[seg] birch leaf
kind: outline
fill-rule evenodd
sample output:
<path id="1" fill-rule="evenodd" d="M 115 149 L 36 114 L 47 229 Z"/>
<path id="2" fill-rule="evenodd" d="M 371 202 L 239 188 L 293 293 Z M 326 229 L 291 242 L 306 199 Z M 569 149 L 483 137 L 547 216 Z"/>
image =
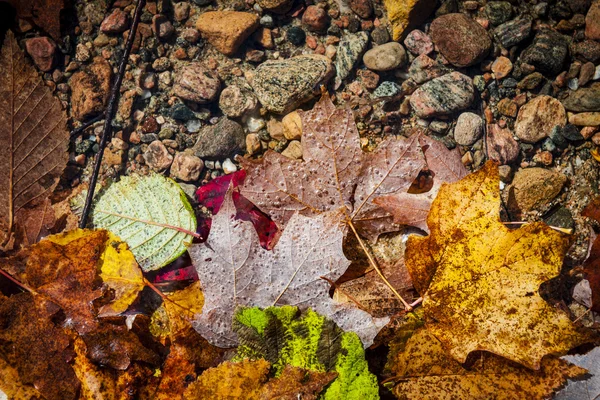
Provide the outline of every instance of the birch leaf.
<path id="1" fill-rule="evenodd" d="M 292 217 L 277 244 L 271 252 L 260 247 L 258 236 L 251 223 L 234 219 L 236 210 L 229 192 L 219 212 L 214 218 L 210 234 L 205 243 L 192 245 L 189 252 L 201 282 L 205 300 L 203 312 L 196 319 L 194 326 L 211 344 L 223 347 L 234 347 L 237 343 L 237 337 L 231 329 L 235 306 L 266 307 L 274 305 L 297 305 L 303 310 L 309 307 L 323 315 L 332 319 L 343 329 L 354 331 L 360 336 L 365 346 L 369 346 L 380 328 L 387 323 L 388 318 L 374 319 L 367 313 L 348 304 L 338 305 L 329 296 L 329 283 L 321 277 L 335 281 L 343 274 L 350 263 L 342 251 L 342 240 L 346 227 L 340 223 L 340 211 L 334 211 L 311 218 L 297 214 Z"/>
<path id="2" fill-rule="evenodd" d="M 145 176 L 134 175 L 122 177 L 120 181 L 109 186 L 95 202 L 92 212 L 92 223 L 95 227 L 108 229 L 128 244 L 141 268 L 146 272 L 161 268 L 184 253 L 192 239 L 190 232 L 196 231 L 196 219 L 192 209 L 182 190 L 176 182 L 157 174 Z"/>

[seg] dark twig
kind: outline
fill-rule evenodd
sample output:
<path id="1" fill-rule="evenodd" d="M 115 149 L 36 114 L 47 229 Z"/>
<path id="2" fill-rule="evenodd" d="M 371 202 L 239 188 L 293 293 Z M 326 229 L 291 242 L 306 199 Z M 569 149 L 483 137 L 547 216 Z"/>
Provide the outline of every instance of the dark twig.
<path id="1" fill-rule="evenodd" d="M 100 169 L 103 153 L 108 140 L 112 135 L 112 121 L 116 111 L 119 98 L 120 89 L 124 76 L 129 57 L 135 38 L 143 7 L 147 0 L 137 0 L 133 22 L 129 34 L 124 53 L 120 62 L 118 74 L 111 90 L 110 96 L 106 112 L 105 120 L 98 154 L 96 156 L 93 172 L 90 179 L 87 197 L 83 210 L 79 226 L 85 228 L 90 210 Z"/>
<path id="2" fill-rule="evenodd" d="M 80 127 L 76 128 L 71 131 L 70 136 L 72 138 L 78 136 L 89 127 L 93 125 L 104 118 L 105 113 L 103 111 L 103 113 L 82 124 Z"/>

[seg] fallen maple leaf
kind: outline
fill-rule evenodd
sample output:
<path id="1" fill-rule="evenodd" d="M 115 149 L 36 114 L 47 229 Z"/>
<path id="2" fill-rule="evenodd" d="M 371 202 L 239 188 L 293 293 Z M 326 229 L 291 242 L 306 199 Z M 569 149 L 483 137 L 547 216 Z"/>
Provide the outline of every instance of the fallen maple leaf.
<path id="1" fill-rule="evenodd" d="M 16 213 L 15 220 L 17 238 L 17 242 L 26 247 L 34 244 L 38 242 L 44 237 L 49 235 L 56 222 L 55 217 L 55 212 L 48 198 L 44 198 L 40 203 L 33 208 L 25 208 L 21 209 Z"/>
<path id="2" fill-rule="evenodd" d="M 263 310 L 258 308 L 239 308 L 235 315 L 234 328 L 240 338 L 240 344 L 233 360 L 256 359 L 265 359 L 270 362 L 276 376 L 282 376 L 290 366 L 316 371 L 323 371 L 335 374 L 335 378 L 320 395 L 321 400 L 335 400 L 340 399 L 351 400 L 374 399 L 378 398 L 378 390 L 377 379 L 369 370 L 362 344 L 355 333 L 343 331 L 332 321 L 310 310 L 300 314 L 297 307 L 283 306 L 281 307 L 270 307 Z"/>
<path id="3" fill-rule="evenodd" d="M 28 293 L 22 293 L 6 298 L 0 292 L 0 357 L 17 370 L 22 383 L 32 385 L 48 400 L 68 400 L 76 398 L 80 384 L 69 362 L 73 353 L 68 349 L 70 343 L 69 337 L 53 323 L 52 318 L 61 310 L 57 305 L 39 296 Z M 28 389 L 23 388 L 22 393 L 30 393 Z M 0 383 L 0 388 L 5 388 L 5 383 Z"/>
<path id="4" fill-rule="evenodd" d="M 245 360 L 238 363 L 224 362 L 217 367 L 206 370 L 196 382 L 192 383 L 185 393 L 184 398 L 201 400 L 230 399 L 256 400 L 279 399 L 283 400 L 302 399 L 316 399 L 319 392 L 335 377 L 335 373 L 307 371 L 294 367 L 287 367 L 279 378 L 268 380 L 269 364 L 266 360 L 259 360 L 253 361 Z"/>
<path id="5" fill-rule="evenodd" d="M 7 399 L 23 399 L 36 400 L 44 398 L 33 386 L 22 383 L 17 370 L 5 361 L 2 355 L 0 353 L 0 399 L 6 400 Z"/>
<path id="6" fill-rule="evenodd" d="M 576 378 L 585 375 L 586 370 L 568 363 L 558 358 L 547 357 L 542 360 L 540 371 L 534 371 L 496 355 L 484 352 L 467 366 L 463 366 L 446 353 L 441 342 L 425 329 L 419 329 L 407 341 L 403 349 L 388 360 L 388 367 L 395 376 L 393 380 L 397 382 L 391 391 L 400 399 L 430 400 L 454 398 L 465 400 L 494 399 L 500 400 L 519 399 L 546 399 L 566 383 L 567 378 Z"/>
<path id="7" fill-rule="evenodd" d="M 538 293 L 540 284 L 558 275 L 561 269 L 564 256 L 571 243 L 570 238 L 553 230 L 542 222 L 531 223 L 511 232 L 499 219 L 500 194 L 497 164 L 489 162 L 479 171 L 454 184 L 443 185 L 433 203 L 427 220 L 431 233 L 426 237 L 410 236 L 407 243 L 406 264 L 416 288 L 424 297 L 423 305 L 427 321 L 426 327 L 449 349 L 451 355 L 462 363 L 471 351 L 486 350 L 535 369 L 540 369 L 540 361 L 544 355 L 562 353 L 590 339 L 591 335 L 576 327 L 565 313 L 547 304 Z"/>
<path id="8" fill-rule="evenodd" d="M 594 241 L 590 250 L 588 257 L 583 265 L 585 275 L 589 282 L 592 293 L 592 304 L 591 309 L 596 312 L 600 312 L 600 236 L 597 236 Z M 582 216 L 590 218 L 600 223 L 600 196 L 593 199 L 582 212 Z"/>
<path id="9" fill-rule="evenodd" d="M 395 224 L 413 226 L 429 232 L 426 220 L 433 200 L 437 195 L 443 183 L 452 183 L 461 179 L 467 175 L 467 171 L 462 163 L 460 154 L 457 148 L 453 151 L 448 150 L 445 145 L 440 142 L 425 136 L 420 136 L 419 141 L 423 149 L 428 168 L 434 174 L 434 181 L 433 185 L 429 191 L 417 194 L 403 192 L 392 195 L 377 197 L 374 202 L 393 216 Z"/>
<path id="10" fill-rule="evenodd" d="M 266 307 L 279 304 L 297 305 L 304 309 L 309 307 L 323 315 L 333 319 L 343 329 L 358 332 L 365 346 L 369 347 L 379 329 L 387 323 L 388 318 L 374 319 L 367 313 L 349 305 L 335 304 L 329 296 L 329 283 L 320 277 L 334 281 L 343 274 L 349 264 L 342 250 L 342 241 L 345 227 L 339 223 L 339 211 L 324 213 L 312 218 L 297 214 L 292 217 L 273 251 L 264 250 L 259 244 L 257 236 L 251 224 L 245 221 L 235 220 L 236 210 L 229 193 L 218 214 L 214 217 L 210 234 L 206 242 L 191 246 L 189 252 L 201 282 L 205 300 L 203 311 L 196 319 L 193 327 L 212 344 L 223 347 L 231 347 L 237 345 L 237 337 L 231 329 L 235 306 L 251 306 Z"/>
<path id="11" fill-rule="evenodd" d="M 409 138 L 386 138 L 372 153 L 363 153 L 352 111 L 348 108 L 338 110 L 325 92 L 311 111 L 301 113 L 303 132 L 302 140 L 304 161 L 293 160 L 273 151 L 267 151 L 261 161 L 239 159 L 241 164 L 247 172 L 247 177 L 241 188 L 241 194 L 266 212 L 283 227 L 297 211 L 305 215 L 313 215 L 342 208 L 341 220 L 355 227 L 373 241 L 382 233 L 397 230 L 390 215 L 372 201 L 380 196 L 406 191 L 426 164 L 418 142 L 419 135 L 414 135 Z"/>
<path id="12" fill-rule="evenodd" d="M 60 13 L 64 6 L 64 0 L 3 0 L 15 7 L 18 17 L 29 20 L 52 36 L 52 38 L 58 41 L 61 39 L 60 24 Z"/>
<path id="13" fill-rule="evenodd" d="M 66 115 L 59 100 L 53 96 L 48 86 L 44 83 L 36 70 L 26 58 L 15 39 L 14 34 L 9 29 L 0 53 L 0 114 L 0 159 L 2 163 L 0 178 L 0 228 L 6 237 L 0 239 L 3 245 L 14 229 L 15 215 L 25 208 L 31 206 L 49 196 L 56 185 L 68 160 L 69 133 L 66 128 Z M 47 16 L 47 9 L 40 14 Z M 23 2 L 23 7 L 29 2 Z"/>
<path id="14" fill-rule="evenodd" d="M 570 379 L 568 383 L 564 389 L 556 394 L 554 400 L 594 399 L 600 398 L 600 347 L 596 347 L 586 354 L 568 355 L 560 358 L 566 361 L 577 366 L 588 370 L 588 375 L 587 379 Z"/>

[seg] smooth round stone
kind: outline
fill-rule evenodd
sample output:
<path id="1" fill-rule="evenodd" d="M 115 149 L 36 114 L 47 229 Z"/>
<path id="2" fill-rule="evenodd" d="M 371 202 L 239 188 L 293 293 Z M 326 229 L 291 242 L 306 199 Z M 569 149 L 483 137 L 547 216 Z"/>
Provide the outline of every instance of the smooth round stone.
<path id="1" fill-rule="evenodd" d="M 366 52 L 363 58 L 363 62 L 368 69 L 375 71 L 389 71 L 401 67 L 406 63 L 407 59 L 406 53 L 402 45 L 396 42 L 391 42 L 375 47 Z"/>

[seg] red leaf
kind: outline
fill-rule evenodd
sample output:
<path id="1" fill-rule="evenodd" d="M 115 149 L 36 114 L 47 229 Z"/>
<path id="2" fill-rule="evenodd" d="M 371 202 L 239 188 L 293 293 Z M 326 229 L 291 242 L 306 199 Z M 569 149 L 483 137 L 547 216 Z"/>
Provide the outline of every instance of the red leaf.
<path id="1" fill-rule="evenodd" d="M 233 188 L 237 188 L 241 184 L 242 184 L 246 176 L 246 170 L 240 170 L 230 174 L 224 175 L 216 178 L 204 185 L 198 188 L 196 192 L 197 201 L 203 206 L 207 207 L 213 214 L 217 214 L 224 200 L 225 195 L 231 183 Z"/>

